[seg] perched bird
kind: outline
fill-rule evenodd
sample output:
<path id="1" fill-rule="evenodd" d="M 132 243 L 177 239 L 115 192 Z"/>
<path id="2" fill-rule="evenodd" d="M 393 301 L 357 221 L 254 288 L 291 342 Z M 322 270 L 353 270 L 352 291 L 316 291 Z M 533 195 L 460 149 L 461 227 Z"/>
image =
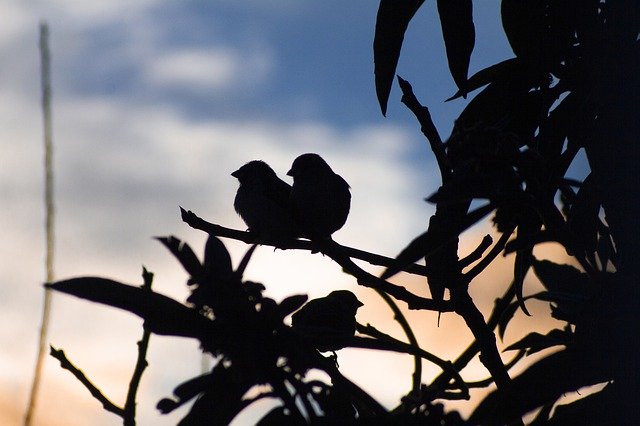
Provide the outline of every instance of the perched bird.
<path id="1" fill-rule="evenodd" d="M 333 172 L 329 165 L 318 155 L 313 153 L 307 153 L 296 158 L 287 174 L 293 177 L 293 184 L 291 192 L 291 205 L 293 216 L 302 235 L 310 239 L 327 239 L 345 224 L 350 208 L 351 196 L 348 183 L 340 176 Z"/>
<path id="2" fill-rule="evenodd" d="M 307 339 L 312 345 L 322 352 L 338 350 L 346 346 L 356 332 L 356 313 L 359 307 L 363 305 L 352 292 L 345 290 L 338 290 L 332 292 L 326 297 L 311 300 L 292 316 L 292 328 Z"/>
<path id="3" fill-rule="evenodd" d="M 291 186 L 279 178 L 271 167 L 263 161 L 255 160 L 247 163 L 235 171 L 231 175 L 237 178 L 240 184 L 234 200 L 234 208 L 246 224 L 251 232 L 256 234 L 262 239 L 280 241 L 295 238 L 297 234 L 290 207 L 290 200 Z"/>

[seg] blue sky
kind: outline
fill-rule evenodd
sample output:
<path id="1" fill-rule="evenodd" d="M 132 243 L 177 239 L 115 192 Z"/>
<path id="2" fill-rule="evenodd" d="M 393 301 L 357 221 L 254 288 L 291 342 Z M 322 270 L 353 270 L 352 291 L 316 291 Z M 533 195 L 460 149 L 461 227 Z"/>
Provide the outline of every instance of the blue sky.
<path id="1" fill-rule="evenodd" d="M 387 118 L 381 116 L 374 91 L 372 45 L 377 3 L 372 1 L 161 1 L 152 0 L 75 3 L 67 0 L 27 2 L 8 0 L 0 20 L 0 55 L 5 58 L 0 75 L 0 199 L 5 207 L 0 214 L 5 242 L 0 269 L 0 302 L 5 320 L 0 335 L 0 410 L 11 424 L 22 416 L 35 353 L 43 274 L 42 138 L 39 99 L 38 21 L 47 20 L 50 26 L 53 62 L 54 130 L 57 215 L 56 270 L 60 278 L 81 275 L 102 275 L 137 284 L 142 264 L 156 273 L 156 289 L 184 301 L 186 294 L 184 273 L 152 236 L 174 234 L 200 249 L 205 238 L 179 221 L 178 204 L 214 222 L 240 229 L 244 226 L 231 207 L 238 183 L 228 174 L 250 159 L 264 159 L 283 177 L 295 156 L 305 152 L 319 152 L 352 186 L 353 204 L 349 222 L 334 236 L 338 242 L 393 256 L 413 237 L 422 232 L 432 210 L 422 199 L 437 189 L 437 174 L 429 150 L 412 115 L 399 103 L 399 89 L 392 89 Z M 140 322 L 128 315 L 63 296 L 56 296 L 50 338 L 116 399 L 122 400 L 140 331 Z M 420 101 L 429 106 L 436 124 L 445 138 L 465 101 L 442 102 L 456 91 L 448 70 L 435 5 L 427 1 L 409 28 L 397 73 L 412 83 Z M 304 253 L 274 253 L 267 248 L 258 250 L 248 272 L 265 283 L 271 296 L 281 298 L 296 291 L 320 297 L 335 288 L 356 287 L 331 261 Z M 179 383 L 200 371 L 197 345 L 177 339 L 153 338 L 149 369 L 141 386 L 140 424 L 174 424 L 177 417 L 160 418 L 153 406 Z M 119 424 L 117 417 L 105 413 L 68 374 L 48 360 L 38 424 Z M 477 43 L 470 72 L 512 56 L 499 24 L 499 1 L 476 2 Z M 398 372 L 410 367 L 372 356 L 376 367 Z M 379 397 L 391 405 L 408 385 L 402 382 Z M 356 355 L 343 355 L 345 366 L 363 364 Z M 246 246 L 228 242 L 236 261 Z M 378 308 L 362 314 L 374 317 Z M 310 278 L 305 271 L 319 271 Z"/>

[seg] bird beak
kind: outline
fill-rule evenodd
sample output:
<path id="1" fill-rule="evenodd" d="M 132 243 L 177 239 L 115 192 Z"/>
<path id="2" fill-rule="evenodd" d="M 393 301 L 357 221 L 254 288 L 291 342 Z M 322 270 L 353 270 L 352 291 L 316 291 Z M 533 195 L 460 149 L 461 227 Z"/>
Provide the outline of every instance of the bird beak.
<path id="1" fill-rule="evenodd" d="M 286 174 L 286 175 L 294 177 L 293 176 L 293 169 L 290 169 Z"/>
<path id="2" fill-rule="evenodd" d="M 364 306 L 364 304 L 358 300 L 357 303 L 358 301 L 358 308 L 362 306 Z"/>
<path id="3" fill-rule="evenodd" d="M 239 178 L 239 170 L 237 170 L 233 172 L 232 171 L 231 176 L 232 176 L 236 178 Z"/>

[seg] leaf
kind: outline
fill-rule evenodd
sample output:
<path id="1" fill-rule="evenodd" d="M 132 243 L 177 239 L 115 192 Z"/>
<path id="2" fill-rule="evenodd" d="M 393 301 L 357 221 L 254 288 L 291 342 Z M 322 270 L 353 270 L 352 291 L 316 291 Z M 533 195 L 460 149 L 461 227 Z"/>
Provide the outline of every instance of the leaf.
<path id="1" fill-rule="evenodd" d="M 253 244 L 245 254 L 241 260 L 241 261 L 236 271 L 235 270 L 236 275 L 240 278 L 242 277 L 255 250 L 257 248 L 257 244 Z"/>
<path id="2" fill-rule="evenodd" d="M 532 254 L 532 250 L 528 249 L 517 252 L 514 263 L 514 285 L 516 297 L 522 310 L 527 316 L 531 316 L 525 305 L 525 300 L 523 296 L 523 286 L 525 277 L 531 265 Z"/>
<path id="3" fill-rule="evenodd" d="M 495 64 L 477 72 L 467 80 L 466 87 L 466 92 L 459 90 L 451 97 L 444 101 L 447 102 L 464 96 L 471 91 L 478 89 L 492 82 L 510 75 L 521 67 L 521 61 L 517 58 L 511 58 Z"/>
<path id="4" fill-rule="evenodd" d="M 504 339 L 504 335 L 507 327 L 509 323 L 514 316 L 520 306 L 518 302 L 514 303 L 511 303 L 502 313 L 498 322 L 498 334 L 500 339 Z"/>
<path id="5" fill-rule="evenodd" d="M 285 318 L 287 316 L 300 308 L 308 299 L 308 295 L 294 295 L 286 298 L 282 300 L 278 306 L 278 312 L 281 319 Z"/>
<path id="6" fill-rule="evenodd" d="M 545 46 L 542 42 L 545 28 L 545 0 L 502 0 L 501 5 L 501 13 L 502 23 L 505 33 L 513 51 L 519 57 L 526 58 L 534 61 L 540 58 L 542 51 Z"/>
<path id="7" fill-rule="evenodd" d="M 609 379 L 610 371 L 602 360 L 602 353 L 595 353 L 582 349 L 573 351 L 570 347 L 548 356 L 534 363 L 519 375 L 513 378 L 509 386 L 509 392 L 493 391 L 481 401 L 469 418 L 469 424 L 476 425 L 499 425 L 512 424 L 519 421 L 524 414 L 544 405 L 555 401 L 565 393 L 574 391 L 584 386 L 602 382 Z"/>
<path id="8" fill-rule="evenodd" d="M 186 403 L 199 394 L 203 392 L 213 384 L 213 373 L 208 373 L 203 375 L 195 377 L 185 382 L 184 382 L 174 389 L 173 393 L 177 398 L 177 400 L 165 398 L 158 402 L 157 409 L 163 413 L 161 414 L 166 414 L 172 411 Z"/>
<path id="9" fill-rule="evenodd" d="M 472 99 L 459 116 L 455 124 L 455 129 L 459 130 L 473 127 L 479 123 L 484 127 L 491 127 L 504 132 L 513 132 L 520 136 L 520 131 L 531 126 L 530 119 L 526 114 L 539 108 L 540 100 L 534 93 L 529 93 L 531 89 L 546 83 L 549 74 L 539 73 L 522 66 L 517 68 L 511 73 L 500 75 Z"/>
<path id="10" fill-rule="evenodd" d="M 210 375 L 211 384 L 196 400 L 193 404 L 188 414 L 180 421 L 179 425 L 183 426 L 190 425 L 226 425 L 230 423 L 236 415 L 246 407 L 247 403 L 242 400 L 242 396 L 250 389 L 250 383 L 246 380 L 241 380 L 242 376 L 239 371 L 232 366 L 227 368 L 223 362 L 219 362 L 214 368 Z"/>
<path id="11" fill-rule="evenodd" d="M 190 276 L 200 276 L 202 273 L 202 265 L 192 249 L 188 244 L 173 236 L 166 237 L 156 237 L 155 239 L 161 242 L 178 260 Z"/>
<path id="12" fill-rule="evenodd" d="M 206 275 L 214 279 L 218 279 L 228 277 L 232 272 L 232 264 L 230 254 L 220 239 L 213 235 L 210 235 L 206 243 L 204 251 L 204 260 L 203 265 Z"/>
<path id="13" fill-rule="evenodd" d="M 526 308 L 523 296 L 523 286 L 525 277 L 534 259 L 532 252 L 533 246 L 519 250 L 516 254 L 514 265 L 514 287 L 516 296 L 521 308 L 526 315 L 531 316 Z M 517 231 L 518 237 L 522 236 L 526 238 L 531 237 L 535 237 L 540 231 L 542 224 L 536 213 L 530 210 L 524 210 L 519 218 Z"/>
<path id="14" fill-rule="evenodd" d="M 87 300 L 111 306 L 128 311 L 144 319 L 146 328 L 155 334 L 188 337 L 208 340 L 211 334 L 215 331 L 213 322 L 200 314 L 175 300 L 161 294 L 134 286 L 123 284 L 109 279 L 96 277 L 81 277 L 45 284 L 46 287 Z"/>
<path id="15" fill-rule="evenodd" d="M 381 109 L 382 114 L 386 116 L 387 105 L 405 33 L 411 20 L 425 0 L 381 0 L 377 14 L 373 47 L 374 53 L 374 67 L 376 92 Z"/>
<path id="16" fill-rule="evenodd" d="M 527 356 L 553 346 L 564 345 L 568 344 L 571 340 L 571 334 L 564 330 L 554 329 L 545 335 L 535 332 L 529 334 L 517 342 L 504 349 L 504 351 L 519 350 L 527 350 Z"/>
<path id="17" fill-rule="evenodd" d="M 467 84 L 468 71 L 471 54 L 473 50 L 475 42 L 475 29 L 472 16 L 473 8 L 471 0 L 438 0 L 437 3 L 450 72 L 463 97 L 468 93 Z"/>
<path id="18" fill-rule="evenodd" d="M 616 390 L 616 382 L 609 384 L 599 392 L 594 393 L 571 403 L 558 405 L 555 410 L 553 416 L 545 425 L 561 426 L 574 425 L 581 425 L 585 424 L 585 419 L 589 419 L 589 424 L 596 425 L 617 424 L 619 425 L 637 423 L 637 415 L 632 414 L 632 412 L 626 404 L 628 393 L 628 389 L 618 389 Z M 623 388 L 624 385 L 618 385 L 619 388 Z"/>
<path id="19" fill-rule="evenodd" d="M 546 230 L 541 230 L 538 234 L 526 236 L 518 236 L 506 244 L 504 252 L 505 255 L 521 250 L 533 248 L 535 245 L 548 242 L 557 242 L 561 241 L 561 237 L 558 232 Z"/>
<path id="20" fill-rule="evenodd" d="M 587 275 L 583 273 L 573 266 L 565 264 L 559 264 L 546 260 L 538 260 L 534 258 L 532 264 L 535 273 L 545 288 L 552 292 L 576 294 L 580 294 L 585 295 L 590 285 Z"/>
<path id="21" fill-rule="evenodd" d="M 556 304 L 552 306 L 552 316 L 557 319 L 565 321 L 574 324 L 578 323 L 582 316 L 583 312 L 592 292 L 592 286 L 587 275 L 569 265 L 561 265 L 545 260 L 539 261 L 535 259 L 532 264 L 535 273 L 543 284 L 548 290 L 545 296 L 537 297 L 541 300 L 547 300 Z"/>
<path id="22" fill-rule="evenodd" d="M 616 264 L 615 259 L 616 255 L 614 245 L 607 227 L 600 222 L 601 227 L 607 230 L 603 233 L 601 232 L 598 240 L 597 249 L 597 253 L 601 263 L 603 270 L 606 270 L 607 264 L 610 260 L 614 265 Z"/>

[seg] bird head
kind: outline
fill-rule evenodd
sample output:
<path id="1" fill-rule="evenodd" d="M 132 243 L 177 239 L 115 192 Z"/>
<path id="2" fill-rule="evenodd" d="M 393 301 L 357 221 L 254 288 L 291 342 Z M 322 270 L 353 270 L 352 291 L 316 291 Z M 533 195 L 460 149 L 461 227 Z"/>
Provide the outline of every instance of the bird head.
<path id="1" fill-rule="evenodd" d="M 299 176 L 302 173 L 306 173 L 311 170 L 327 171 L 331 171 L 331 169 L 324 159 L 317 154 L 313 153 L 307 153 L 299 156 L 295 159 L 290 170 L 286 174 L 293 177 Z"/>
<path id="2" fill-rule="evenodd" d="M 337 290 L 332 292 L 326 297 L 334 300 L 346 311 L 352 311 L 355 313 L 359 307 L 363 306 L 363 303 L 358 300 L 354 293 L 350 291 L 346 290 Z"/>
<path id="3" fill-rule="evenodd" d="M 266 177 L 273 176 L 277 176 L 273 170 L 268 164 L 261 160 L 254 160 L 247 163 L 241 167 L 237 170 L 231 173 L 231 177 L 232 176 L 238 179 L 240 183 L 244 183 L 252 181 L 260 180 Z"/>

